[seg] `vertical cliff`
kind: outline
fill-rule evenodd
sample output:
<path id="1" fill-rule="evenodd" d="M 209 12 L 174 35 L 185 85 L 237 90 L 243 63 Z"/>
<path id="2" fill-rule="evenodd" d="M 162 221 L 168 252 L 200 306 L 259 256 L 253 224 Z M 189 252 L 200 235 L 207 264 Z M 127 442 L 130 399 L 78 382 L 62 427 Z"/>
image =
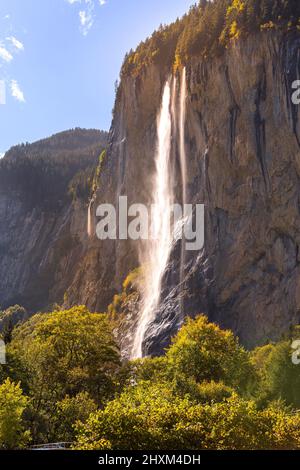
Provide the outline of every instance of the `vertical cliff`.
<path id="1" fill-rule="evenodd" d="M 187 316 L 202 312 L 222 326 L 233 330 L 247 347 L 277 338 L 293 324 L 298 323 L 300 313 L 299 278 L 299 177 L 300 173 L 298 109 L 291 101 L 292 83 L 299 76 L 298 35 L 284 36 L 273 31 L 250 36 L 234 43 L 221 55 L 210 59 L 193 57 L 187 65 L 187 113 L 185 126 L 187 162 L 187 179 L 186 196 L 189 203 L 205 203 L 205 249 L 200 252 L 188 252 L 185 261 L 183 282 L 180 283 L 179 269 L 180 247 L 174 247 L 164 279 L 160 305 L 145 337 L 144 353 L 159 353 L 167 344 L 182 320 L 180 308 Z M 119 195 L 127 195 L 130 202 L 150 202 L 150 182 L 154 169 L 154 159 L 156 140 L 156 121 L 165 82 L 172 73 L 170 67 L 151 64 L 137 77 L 124 77 L 120 86 L 115 107 L 108 154 L 104 163 L 93 209 L 101 202 L 116 203 Z M 105 309 L 114 294 L 120 290 L 122 281 L 131 269 L 138 265 L 137 242 L 121 241 L 98 241 L 95 236 L 68 292 L 71 303 L 85 302 L 93 309 Z M 173 155 L 175 167 L 179 165 L 178 139 L 173 135 Z M 131 312 L 127 319 L 131 329 L 139 312 Z"/>
<path id="2" fill-rule="evenodd" d="M 205 204 L 205 245 L 203 250 L 183 253 L 180 242 L 174 243 L 161 284 L 160 298 L 144 335 L 143 354 L 160 354 L 182 322 L 185 315 L 207 314 L 210 320 L 234 331 L 244 345 L 250 347 L 278 338 L 293 325 L 299 323 L 300 311 L 299 199 L 300 151 L 299 107 L 292 103 L 293 81 L 299 78 L 299 33 L 297 29 L 283 32 L 273 27 L 231 38 L 222 48 L 214 47 L 211 54 L 199 49 L 200 41 L 188 57 L 175 47 L 184 28 L 179 20 L 171 29 L 162 30 L 154 36 L 161 48 L 146 49 L 148 56 L 134 52 L 125 62 L 117 95 L 107 151 L 98 162 L 99 155 L 106 144 L 106 136 L 90 131 L 65 134 L 32 146 L 17 147 L 7 154 L 0 166 L 0 214 L 2 223 L 0 233 L 0 303 L 4 308 L 17 302 L 32 312 L 58 302 L 66 305 L 85 304 L 93 311 L 106 311 L 114 296 L 122 291 L 122 283 L 129 273 L 141 263 L 140 250 L 146 250 L 148 245 L 128 240 L 98 240 L 96 236 L 96 209 L 100 203 L 118 205 L 119 196 L 128 196 L 128 203 L 150 203 L 157 148 L 157 119 L 166 82 L 171 81 L 174 94 L 170 111 L 173 121 L 170 146 L 174 200 Z M 130 354 L 142 307 L 135 285 L 118 298 L 119 325 L 118 334 L 124 355 Z M 220 1 L 205 7 L 211 9 L 227 6 L 228 1 Z M 184 120 L 180 114 L 183 100 L 185 105 Z M 170 44 L 158 42 L 170 35 Z M 183 147 L 185 154 L 184 179 L 182 157 Z M 183 93 L 183 69 L 187 75 Z M 220 9 L 219 18 L 224 18 L 224 11 Z M 232 33 L 224 28 L 224 35 Z"/>

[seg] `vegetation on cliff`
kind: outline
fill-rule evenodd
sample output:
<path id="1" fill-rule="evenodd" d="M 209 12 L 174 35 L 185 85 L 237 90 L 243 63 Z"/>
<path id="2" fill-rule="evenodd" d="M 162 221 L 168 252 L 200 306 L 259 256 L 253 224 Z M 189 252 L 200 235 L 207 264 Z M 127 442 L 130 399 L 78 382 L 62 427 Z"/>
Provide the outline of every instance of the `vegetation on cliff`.
<path id="1" fill-rule="evenodd" d="M 27 193 L 24 199 L 28 205 L 40 206 L 52 210 L 58 210 L 70 194 L 75 194 L 79 197 L 86 198 L 90 195 L 92 184 L 100 153 L 107 147 L 107 133 L 96 130 L 75 129 L 57 134 L 49 138 L 30 144 L 22 144 L 11 148 L 0 162 L 0 185 L 3 190 L 21 191 Z"/>
<path id="2" fill-rule="evenodd" d="M 7 364 L 0 367 L 0 448 L 22 448 L 32 443 L 55 441 L 69 441 L 78 449 L 154 449 L 158 450 L 177 449 L 300 449 L 300 416 L 297 410 L 300 397 L 299 388 L 299 367 L 291 363 L 291 349 L 287 340 L 248 352 L 243 349 L 231 332 L 222 330 L 202 316 L 192 320 L 188 318 L 163 357 L 152 358 L 122 363 L 118 346 L 112 332 L 112 325 L 105 314 L 92 314 L 84 307 L 76 307 L 66 311 L 59 310 L 46 314 L 38 314 L 15 327 L 7 345 Z"/>
<path id="3" fill-rule="evenodd" d="M 148 39 L 140 44 L 135 51 L 131 51 L 125 58 L 121 74 L 123 76 L 137 76 L 151 63 L 176 68 L 186 64 L 192 56 L 206 57 L 222 53 L 230 44 L 234 40 L 244 35 L 268 29 L 275 29 L 283 32 L 300 31 L 300 5 L 298 0 L 215 0 L 211 2 L 207 0 L 200 0 L 183 18 L 168 26 L 162 26 Z"/>

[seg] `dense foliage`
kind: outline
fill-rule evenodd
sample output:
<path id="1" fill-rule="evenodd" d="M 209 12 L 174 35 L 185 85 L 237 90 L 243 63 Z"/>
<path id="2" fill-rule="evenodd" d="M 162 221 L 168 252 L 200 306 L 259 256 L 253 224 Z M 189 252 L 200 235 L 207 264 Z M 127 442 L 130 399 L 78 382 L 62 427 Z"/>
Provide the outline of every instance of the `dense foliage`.
<path id="1" fill-rule="evenodd" d="M 120 357 L 118 348 L 113 337 L 107 316 L 99 314 L 92 314 L 84 307 L 76 307 L 67 311 L 58 311 L 48 314 L 39 314 L 32 317 L 14 330 L 11 341 L 7 347 L 8 365 L 2 368 L 16 383 L 21 383 L 22 388 L 30 399 L 30 405 L 27 411 L 27 418 L 31 424 L 31 434 L 34 440 L 47 440 L 51 437 L 61 436 L 63 432 L 58 416 L 64 416 L 65 430 L 66 437 L 70 438 L 70 417 L 81 419 L 87 411 L 93 410 L 94 402 L 99 406 L 113 396 L 119 386 Z"/>
<path id="2" fill-rule="evenodd" d="M 22 448 L 29 441 L 30 433 L 25 430 L 24 424 L 22 417 L 25 409 L 28 404 L 28 398 L 24 396 L 19 384 L 15 384 L 10 381 L 10 379 L 6 379 L 0 386 L 0 448 L 5 449 Z"/>
<path id="3" fill-rule="evenodd" d="M 138 75 L 151 63 L 166 66 L 170 68 L 173 64 L 176 68 L 186 64 L 191 57 L 195 56 L 206 57 L 222 53 L 230 44 L 234 40 L 241 36 L 267 29 L 275 29 L 284 32 L 300 30 L 300 4 L 298 0 L 215 0 L 211 2 L 207 0 L 201 0 L 181 19 L 168 26 L 162 26 L 148 39 L 140 44 L 135 51 L 131 51 L 125 58 L 122 70 L 122 75 Z"/>
<path id="4" fill-rule="evenodd" d="M 139 450 L 147 449 L 152 450 L 162 450 L 187 449 L 191 450 L 208 449 L 281 449 L 299 447 L 300 431 L 300 415 L 292 416 L 283 408 L 272 406 L 262 410 L 258 409 L 254 401 L 247 401 L 233 392 L 230 397 L 218 402 L 200 404 L 190 399 L 188 395 L 184 398 L 174 395 L 167 385 L 152 384 L 147 382 L 128 389 L 117 399 L 109 403 L 105 409 L 92 413 L 85 424 L 77 424 L 78 438 L 78 448 L 86 450 L 92 449 Z"/>
<path id="5" fill-rule="evenodd" d="M 240 345 L 231 332 L 222 330 L 202 316 L 195 319 L 187 319 L 163 357 L 151 358 L 123 363 L 112 330 L 111 314 L 92 314 L 84 307 L 75 307 L 69 310 L 57 310 L 51 313 L 35 315 L 28 320 L 25 316 L 12 325 L 13 330 L 7 338 L 7 364 L 0 368 L 0 448 L 22 448 L 30 444 L 58 441 L 71 442 L 76 449 L 156 449 L 300 449 L 300 415 L 297 410 L 300 402 L 299 382 L 300 378 L 300 367 L 291 362 L 291 343 L 288 339 L 247 352 Z M 138 274 L 133 272 L 123 285 L 129 292 Z M 11 311 L 22 313 L 21 307 L 16 306 Z"/>

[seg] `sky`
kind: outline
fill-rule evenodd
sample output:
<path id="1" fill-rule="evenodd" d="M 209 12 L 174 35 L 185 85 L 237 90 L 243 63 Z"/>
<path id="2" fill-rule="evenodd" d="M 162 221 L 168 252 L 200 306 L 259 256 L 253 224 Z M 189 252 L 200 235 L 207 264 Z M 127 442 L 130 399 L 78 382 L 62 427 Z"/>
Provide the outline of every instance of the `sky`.
<path id="1" fill-rule="evenodd" d="M 13 145 L 23 142 L 32 142 L 61 131 L 76 127 L 93 128 L 108 130 L 110 126 L 115 93 L 115 82 L 118 78 L 125 53 L 136 46 L 162 24 L 169 23 L 186 12 L 196 0 L 0 0 L 0 156 Z"/>

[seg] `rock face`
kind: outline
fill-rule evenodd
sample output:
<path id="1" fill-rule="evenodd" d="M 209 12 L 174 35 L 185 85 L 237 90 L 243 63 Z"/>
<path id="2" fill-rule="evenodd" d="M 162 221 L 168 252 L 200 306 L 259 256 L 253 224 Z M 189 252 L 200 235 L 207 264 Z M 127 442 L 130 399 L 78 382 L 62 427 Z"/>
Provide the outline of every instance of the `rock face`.
<path id="1" fill-rule="evenodd" d="M 210 320 L 234 331 L 246 347 L 251 347 L 280 337 L 292 325 L 300 322 L 300 220 L 299 216 L 300 176 L 300 130 L 298 120 L 298 107 L 292 104 L 292 84 L 299 76 L 299 54 L 300 40 L 298 36 L 285 37 L 275 32 L 266 32 L 235 42 L 222 56 L 203 61 L 194 57 L 187 66 L 187 82 L 188 86 L 186 128 L 187 176 L 187 202 L 205 204 L 205 248 L 200 252 L 188 252 L 185 259 L 184 275 L 180 284 L 179 268 L 180 246 L 174 247 L 164 279 L 161 300 L 154 322 L 149 326 L 144 343 L 144 354 L 160 354 L 186 315 L 207 314 Z M 32 310 L 53 302 L 60 302 L 65 292 L 65 305 L 86 304 L 92 311 L 105 311 L 115 293 L 121 292 L 123 280 L 132 269 L 138 266 L 138 243 L 124 240 L 100 242 L 94 234 L 89 240 L 86 234 L 87 200 L 67 201 L 52 210 L 28 205 L 28 199 L 17 185 L 9 191 L 0 187 L 0 248 L 2 255 L 0 264 L 1 300 L 3 307 L 17 303 Z M 98 203 L 117 203 L 120 195 L 128 195 L 128 203 L 149 203 L 151 175 L 154 171 L 154 158 L 156 143 L 156 121 L 165 82 L 173 71 L 152 65 L 138 78 L 123 77 L 117 96 L 107 155 L 103 161 L 97 190 L 93 198 L 92 211 L 93 233 L 97 220 L 95 214 Z M 138 301 L 126 307 L 123 350 L 128 351 L 138 315 Z M 173 135 L 174 166 L 178 165 L 178 137 Z"/>
<path id="2" fill-rule="evenodd" d="M 65 292 L 75 274 L 87 246 L 88 239 L 86 230 L 88 194 L 72 198 L 68 191 L 74 177 L 76 189 L 80 186 L 76 181 L 76 175 L 83 174 L 85 176 L 94 171 L 101 151 L 106 146 L 107 134 L 92 130 L 88 131 L 77 129 L 72 131 L 65 132 L 39 142 L 15 147 L 10 150 L 0 163 L 0 216 L 1 220 L 0 237 L 0 306 L 6 308 L 15 304 L 21 305 L 31 312 L 47 308 L 55 302 L 62 303 Z"/>
<path id="3" fill-rule="evenodd" d="M 209 319 L 235 331 L 243 344 L 249 347 L 276 339 L 292 325 L 300 321 L 300 255 L 299 183 L 300 169 L 298 107 L 292 104 L 292 83 L 299 74 L 299 37 L 285 37 L 273 32 L 249 37 L 234 44 L 220 57 L 204 61 L 193 58 L 187 69 L 188 92 L 186 130 L 186 148 L 188 159 L 188 175 L 187 192 L 189 203 L 205 203 L 205 249 L 201 252 L 188 252 L 186 259 L 183 284 L 179 285 L 178 246 L 174 249 L 164 281 L 162 297 L 155 321 L 149 328 L 144 345 L 144 353 L 160 354 L 182 321 L 180 304 L 185 315 L 207 314 Z M 150 179 L 153 172 L 156 140 L 156 120 L 164 84 L 171 71 L 160 69 L 153 65 L 139 79 L 125 78 L 121 83 L 115 107 L 108 154 L 104 165 L 95 199 L 95 207 L 102 202 L 116 203 L 120 194 L 127 195 L 129 202 L 149 202 Z M 103 310 L 130 270 L 138 264 L 136 242 L 118 241 L 99 242 L 95 236 L 68 292 L 71 303 L 85 302 L 93 309 Z"/>

